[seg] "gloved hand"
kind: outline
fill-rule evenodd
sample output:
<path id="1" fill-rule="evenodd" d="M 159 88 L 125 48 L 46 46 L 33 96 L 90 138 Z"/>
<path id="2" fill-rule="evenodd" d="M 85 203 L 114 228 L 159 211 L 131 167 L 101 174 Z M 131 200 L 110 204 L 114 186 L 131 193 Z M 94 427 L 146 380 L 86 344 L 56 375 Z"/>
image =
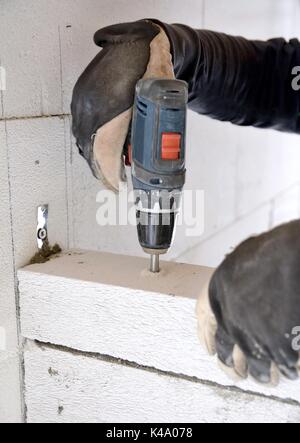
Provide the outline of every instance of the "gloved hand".
<path id="1" fill-rule="evenodd" d="M 230 369 L 231 374 L 246 378 L 248 373 L 261 383 L 271 383 L 276 385 L 279 379 L 279 373 L 292 380 L 298 379 L 299 339 L 295 334 L 299 335 L 300 317 L 300 221 L 295 221 L 280 227 L 266 234 L 251 238 L 239 246 L 232 254 L 228 256 L 215 273 L 209 285 L 209 290 L 202 293 L 198 303 L 199 336 L 211 355 L 217 354 L 221 364 Z"/>
<path id="2" fill-rule="evenodd" d="M 125 178 L 122 155 L 123 147 L 130 124 L 136 82 L 142 78 L 175 78 L 186 81 L 189 86 L 189 107 L 196 112 L 221 120 L 241 125 L 251 125 L 263 128 L 271 128 L 300 133 L 300 94 L 292 88 L 293 75 L 291 68 L 300 65 L 300 43 L 296 39 L 286 42 L 282 39 L 273 39 L 267 42 L 252 41 L 215 32 L 193 29 L 183 25 L 168 25 L 155 20 L 142 20 L 137 22 L 115 25 L 99 30 L 95 35 L 95 43 L 103 49 L 90 64 L 79 79 L 74 89 L 72 104 L 73 130 L 80 152 L 88 162 L 95 176 L 104 180 L 111 189 L 118 190 L 119 181 Z"/>
<path id="3" fill-rule="evenodd" d="M 136 83 L 142 78 L 174 78 L 174 74 L 170 50 L 170 43 L 165 33 L 159 25 L 147 20 L 143 20 L 138 22 L 115 25 L 99 30 L 94 37 L 95 43 L 103 49 L 90 64 L 79 79 L 74 89 L 72 102 L 73 130 L 79 150 L 89 164 L 95 177 L 102 180 L 111 190 L 118 191 L 120 181 L 125 180 L 123 156 L 123 149 L 131 121 Z"/>

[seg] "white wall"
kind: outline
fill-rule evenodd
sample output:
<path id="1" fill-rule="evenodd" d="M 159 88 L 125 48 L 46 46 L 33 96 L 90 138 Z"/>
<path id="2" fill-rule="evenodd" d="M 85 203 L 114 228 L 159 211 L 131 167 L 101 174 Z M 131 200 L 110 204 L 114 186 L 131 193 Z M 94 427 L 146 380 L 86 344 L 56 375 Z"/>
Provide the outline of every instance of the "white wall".
<path id="1" fill-rule="evenodd" d="M 6 328 L 9 357 L 0 350 L 0 421 L 21 420 L 19 392 L 19 367 L 18 363 L 14 268 L 26 264 L 35 251 L 36 206 L 43 203 L 50 204 L 50 236 L 52 242 L 58 241 L 63 247 L 71 246 L 132 254 L 141 254 L 136 238 L 135 228 L 129 227 L 99 227 L 96 223 L 96 195 L 101 186 L 92 177 L 86 164 L 78 155 L 70 136 L 69 106 L 72 88 L 78 76 L 97 52 L 92 40 L 93 33 L 98 29 L 112 23 L 154 16 L 168 22 L 178 22 L 258 38 L 266 38 L 281 35 L 288 37 L 299 34 L 299 2 L 295 0 L 257 0 L 250 2 L 223 0 L 138 0 L 2 0 L 0 15 L 0 64 L 7 70 L 7 90 L 1 94 L 0 123 L 0 187 L 2 197 L 0 204 L 1 234 L 0 257 L 0 327 Z M 205 189 L 205 232 L 201 238 L 186 238 L 184 229 L 179 230 L 170 258 L 201 264 L 217 265 L 231 247 L 254 232 L 261 232 L 279 222 L 299 216 L 299 173 L 300 153 L 297 137 L 268 131 L 235 127 L 190 114 L 188 137 L 188 189 Z"/>
<path id="2" fill-rule="evenodd" d="M 298 136 L 282 134 L 274 131 L 269 131 L 252 128 L 242 128 L 212 121 L 193 115 L 192 120 L 191 166 L 198 162 L 201 184 L 206 193 L 206 224 L 203 239 L 195 239 L 195 244 L 176 255 L 178 259 L 188 262 L 215 266 L 222 260 L 223 256 L 241 241 L 251 235 L 271 228 L 286 221 L 299 217 L 300 202 L 299 173 L 300 156 Z M 205 6 L 205 27 L 211 29 L 256 39 L 265 39 L 281 36 L 292 38 L 299 35 L 299 17 L 300 5 L 299 1 L 287 1 L 277 0 L 243 2 L 236 0 L 207 0 Z M 194 188 L 200 182 L 196 172 L 191 179 Z"/>
<path id="3" fill-rule="evenodd" d="M 20 411 L 19 364 L 16 309 L 14 283 L 14 270 L 12 248 L 10 205 L 7 163 L 6 134 L 4 122 L 0 122 L 0 191 L 1 195 L 0 204 L 0 234 L 1 238 L 0 245 L 0 422 L 10 420 L 14 421 L 19 419 L 21 411 Z"/>

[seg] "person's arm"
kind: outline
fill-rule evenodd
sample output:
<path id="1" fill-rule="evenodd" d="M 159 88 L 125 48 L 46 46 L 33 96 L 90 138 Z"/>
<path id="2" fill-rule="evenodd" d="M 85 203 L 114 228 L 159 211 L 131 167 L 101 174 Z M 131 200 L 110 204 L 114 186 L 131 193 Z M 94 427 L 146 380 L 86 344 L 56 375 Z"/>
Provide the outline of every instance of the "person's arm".
<path id="1" fill-rule="evenodd" d="M 202 30 L 196 30 L 180 24 L 170 25 L 153 20 L 164 29 L 170 40 L 176 78 L 187 81 L 189 85 L 189 105 L 192 110 L 219 120 L 228 121 L 240 125 L 249 125 L 264 128 L 273 128 L 277 130 L 300 133 L 300 92 L 291 86 L 296 74 L 292 72 L 296 66 L 300 66 L 300 43 L 296 38 L 288 42 L 281 38 L 265 41 L 251 41 L 241 37 L 235 37 L 220 33 Z"/>

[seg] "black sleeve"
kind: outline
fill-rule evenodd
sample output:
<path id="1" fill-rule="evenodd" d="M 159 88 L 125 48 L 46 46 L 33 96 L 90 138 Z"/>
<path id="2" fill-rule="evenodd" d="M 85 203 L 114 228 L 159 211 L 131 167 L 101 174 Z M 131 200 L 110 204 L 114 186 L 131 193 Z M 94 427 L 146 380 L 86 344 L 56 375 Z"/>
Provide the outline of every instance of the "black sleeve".
<path id="1" fill-rule="evenodd" d="M 300 43 L 296 38 L 288 42 L 280 38 L 267 41 L 250 41 L 241 37 L 233 37 L 225 34 L 202 30 L 195 30 L 183 25 L 168 25 L 155 21 L 163 27 L 171 42 L 173 60 L 176 77 L 186 81 L 189 86 L 189 105 L 192 110 L 219 120 L 228 121 L 240 125 L 249 125 L 264 128 L 272 128 L 284 131 L 300 133 L 300 91 L 292 85 L 296 75 L 293 70 L 296 66 L 300 66 Z"/>

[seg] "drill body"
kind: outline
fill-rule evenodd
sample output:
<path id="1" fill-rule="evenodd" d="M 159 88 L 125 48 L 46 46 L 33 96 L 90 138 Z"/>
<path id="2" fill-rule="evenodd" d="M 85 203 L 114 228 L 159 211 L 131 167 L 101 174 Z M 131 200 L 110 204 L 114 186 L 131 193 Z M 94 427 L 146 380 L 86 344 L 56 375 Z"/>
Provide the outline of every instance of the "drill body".
<path id="1" fill-rule="evenodd" d="M 166 253 L 169 249 L 173 240 L 178 212 L 180 208 L 181 195 L 185 180 L 186 120 L 188 93 L 186 83 L 178 80 L 155 80 L 142 80 L 137 84 L 131 135 L 131 141 L 132 157 L 131 161 L 133 186 L 135 191 L 136 204 L 137 226 L 139 241 L 144 251 L 152 256 L 152 272 L 158 272 L 159 255 Z"/>

